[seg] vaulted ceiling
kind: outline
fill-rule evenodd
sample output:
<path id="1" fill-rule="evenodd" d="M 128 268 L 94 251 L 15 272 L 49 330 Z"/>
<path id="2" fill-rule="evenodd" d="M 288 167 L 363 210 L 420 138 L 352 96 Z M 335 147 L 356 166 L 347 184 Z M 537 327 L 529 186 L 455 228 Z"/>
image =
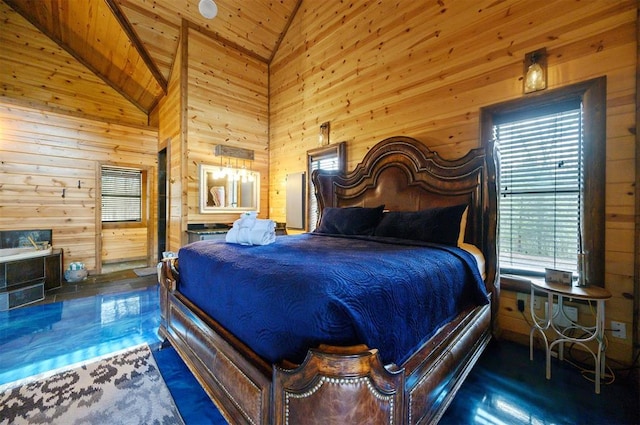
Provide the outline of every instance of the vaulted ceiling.
<path id="1" fill-rule="evenodd" d="M 2 0 L 10 6 L 144 112 L 150 112 L 166 92 L 167 84 L 175 57 L 183 24 L 193 27 L 266 63 L 270 62 L 302 0 L 215 0 L 218 10 L 217 16 L 211 20 L 203 17 L 198 10 L 199 0 Z"/>

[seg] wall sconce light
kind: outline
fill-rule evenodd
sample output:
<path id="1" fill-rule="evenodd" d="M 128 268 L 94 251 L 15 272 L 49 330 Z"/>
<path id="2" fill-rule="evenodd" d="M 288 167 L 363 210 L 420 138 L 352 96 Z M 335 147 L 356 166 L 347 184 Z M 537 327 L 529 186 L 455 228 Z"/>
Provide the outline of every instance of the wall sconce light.
<path id="1" fill-rule="evenodd" d="M 319 140 L 318 142 L 319 146 L 324 146 L 329 144 L 329 138 L 330 124 L 329 122 L 325 122 L 320 125 Z"/>
<path id="2" fill-rule="evenodd" d="M 547 77 L 547 61 L 546 48 L 542 48 L 535 51 L 527 53 L 525 56 L 524 65 L 524 81 L 523 85 L 525 94 L 545 89 L 547 85 L 546 81 Z"/>

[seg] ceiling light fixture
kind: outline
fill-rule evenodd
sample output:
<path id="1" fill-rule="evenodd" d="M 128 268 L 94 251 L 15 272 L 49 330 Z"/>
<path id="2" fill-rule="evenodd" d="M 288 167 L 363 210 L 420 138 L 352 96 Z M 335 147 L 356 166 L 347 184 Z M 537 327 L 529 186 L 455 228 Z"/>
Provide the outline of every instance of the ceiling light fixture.
<path id="1" fill-rule="evenodd" d="M 212 0 L 200 0 L 198 8 L 200 13 L 204 18 L 208 19 L 212 19 L 216 17 L 218 10 L 216 3 Z"/>

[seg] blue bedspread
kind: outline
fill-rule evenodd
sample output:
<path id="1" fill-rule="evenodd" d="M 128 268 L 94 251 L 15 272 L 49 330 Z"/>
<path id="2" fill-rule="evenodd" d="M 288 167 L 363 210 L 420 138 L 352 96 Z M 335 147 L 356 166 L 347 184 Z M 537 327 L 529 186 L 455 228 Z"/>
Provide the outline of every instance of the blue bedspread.
<path id="1" fill-rule="evenodd" d="M 180 292 L 269 362 L 279 362 L 283 358 L 300 364 L 309 349 L 323 343 L 334 345 L 350 345 L 363 343 L 379 350 L 383 362 L 400 364 L 424 341 L 434 334 L 436 330 L 466 307 L 488 303 L 485 287 L 472 256 L 462 249 L 440 245 L 420 246 L 392 243 L 388 240 L 338 237 L 310 233 L 278 237 L 275 243 L 263 246 L 245 246 L 216 241 L 198 241 L 179 250 Z"/>

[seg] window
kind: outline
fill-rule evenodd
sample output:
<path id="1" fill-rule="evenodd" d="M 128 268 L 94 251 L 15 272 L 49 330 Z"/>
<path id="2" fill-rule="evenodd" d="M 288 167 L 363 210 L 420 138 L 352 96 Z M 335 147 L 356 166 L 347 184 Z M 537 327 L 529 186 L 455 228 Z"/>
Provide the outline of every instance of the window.
<path id="1" fill-rule="evenodd" d="M 581 220 L 583 161 L 582 113 L 581 102 L 576 101 L 554 106 L 553 111 L 545 108 L 528 111 L 523 114 L 509 114 L 498 117 L 493 127 L 494 142 L 498 144 L 501 156 L 499 197 L 499 260 L 501 269 L 508 272 L 537 274 L 543 272 L 545 267 L 573 272 L 577 276 L 577 253 L 581 251 Z"/>
<path id="2" fill-rule="evenodd" d="M 102 222 L 142 222 L 142 199 L 143 175 L 142 171 L 124 168 L 108 167 L 103 166 L 101 171 L 102 189 Z"/>
<path id="3" fill-rule="evenodd" d="M 500 153 L 499 178 L 499 213 L 498 226 L 499 266 L 502 274 L 528 275 L 543 275 L 546 267 L 574 272 L 577 277 L 579 251 L 587 254 L 586 279 L 589 284 L 604 286 L 604 280 L 605 100 L 606 93 L 605 79 L 601 78 L 482 109 L 482 134 L 484 144 L 498 149 Z"/>
<path id="4" fill-rule="evenodd" d="M 324 147 L 312 150 L 307 152 L 309 184 L 308 221 L 308 231 L 313 231 L 316 227 L 318 221 L 319 215 L 318 205 L 311 177 L 313 171 L 317 169 L 331 171 L 344 171 L 345 165 L 345 141 L 328 147 Z"/>

